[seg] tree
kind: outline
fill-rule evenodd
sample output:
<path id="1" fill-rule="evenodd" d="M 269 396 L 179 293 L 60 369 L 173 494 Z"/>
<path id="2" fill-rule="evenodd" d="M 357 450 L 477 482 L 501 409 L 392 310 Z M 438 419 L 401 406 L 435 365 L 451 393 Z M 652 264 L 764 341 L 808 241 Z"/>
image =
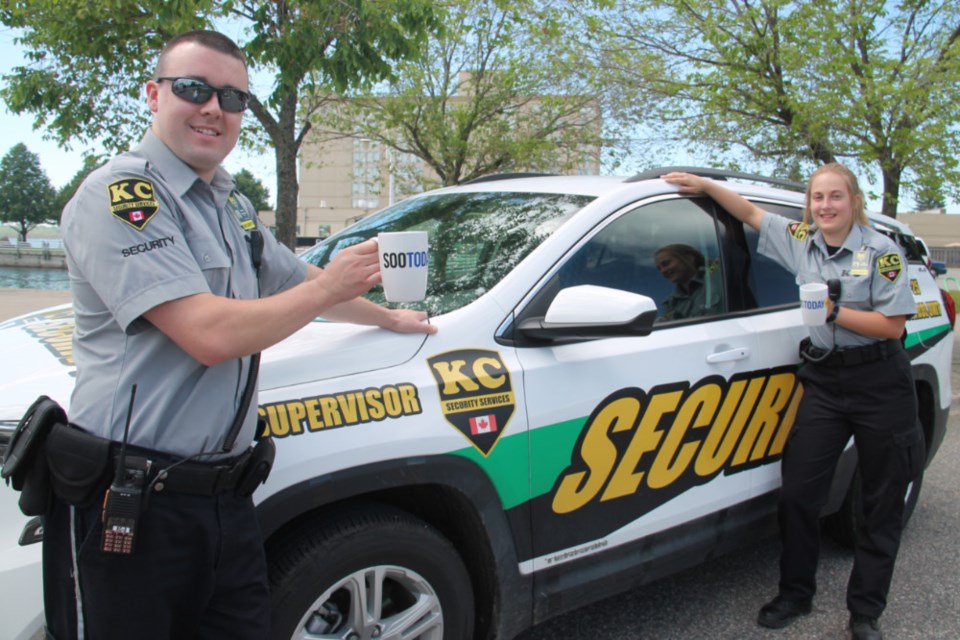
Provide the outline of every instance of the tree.
<path id="1" fill-rule="evenodd" d="M 568 24 L 561 13 L 532 0 L 520 0 L 508 4 L 494 0 L 449 0 L 441 5 L 445 11 L 444 31 L 430 38 L 424 56 L 399 62 L 393 80 L 375 92 L 354 92 L 334 107 L 316 114 L 328 130 L 317 132 L 316 141 L 346 135 L 378 142 L 392 150 L 394 175 L 406 169 L 413 177 L 423 179 L 422 171 L 410 171 L 410 157 L 418 158 L 433 171 L 442 185 L 455 185 L 487 174 L 506 171 L 573 171 L 583 164 L 598 160 L 600 140 L 600 109 L 596 97 L 572 78 L 556 72 L 568 50 Z M 421 189 L 437 185 L 428 181 L 417 186 Z"/>
<path id="2" fill-rule="evenodd" d="M 56 223 L 58 216 L 54 205 L 55 191 L 40 164 L 38 155 L 29 151 L 25 144 L 19 143 L 12 147 L 0 161 L 0 220 L 16 228 L 20 241 L 26 241 L 29 231 L 42 223 Z"/>
<path id="3" fill-rule="evenodd" d="M 252 97 L 249 108 L 257 123 L 243 140 L 247 144 L 262 144 L 265 137 L 273 147 L 277 169 L 277 237 L 288 246 L 294 247 L 298 192 L 297 153 L 312 124 L 312 116 L 332 89 L 339 92 L 391 76 L 391 62 L 418 54 L 428 31 L 440 28 L 430 0 L 341 0 L 333 3 L 316 0 L 282 0 L 266 3 L 250 0 L 146 0 L 132 4 L 107 0 L 20 0 L 0 4 L 0 22 L 23 31 L 16 41 L 25 47 L 29 64 L 13 69 L 1 94 L 12 112 L 35 114 L 35 127 L 44 127 L 64 145 L 73 140 L 98 141 L 111 151 L 123 150 L 143 131 L 147 117 L 141 87 L 150 76 L 161 45 L 178 32 L 216 24 L 241 31 L 249 38 L 243 45 L 252 74 L 262 72 L 272 77 L 271 88 Z"/>
<path id="4" fill-rule="evenodd" d="M 658 0 L 617 4 L 618 15 L 596 23 L 598 59 L 604 66 L 603 82 L 623 86 L 638 119 L 672 130 L 677 138 L 693 141 L 695 149 L 726 152 L 739 147 L 755 161 L 776 163 L 801 174 L 812 165 L 840 159 L 876 172 L 882 177 L 883 213 L 895 217 L 903 183 L 909 177 L 918 190 L 944 189 L 955 195 L 960 191 L 956 150 L 960 142 L 958 86 L 960 82 L 960 4 L 927 0 L 893 3 L 882 0 L 711 0 Z"/>
<path id="5" fill-rule="evenodd" d="M 84 157 L 83 165 L 67 183 L 57 191 L 54 207 L 57 212 L 62 212 L 66 205 L 73 197 L 79 187 L 89 174 L 103 162 L 103 158 L 95 154 L 91 154 Z"/>
<path id="6" fill-rule="evenodd" d="M 919 192 L 915 198 L 915 206 L 918 211 L 925 211 L 943 209 L 946 207 L 946 201 L 940 193 L 934 192 Z"/>
<path id="7" fill-rule="evenodd" d="M 250 200 L 257 212 L 271 209 L 269 191 L 258 178 L 253 175 L 248 169 L 243 169 L 233 175 L 238 190 Z"/>

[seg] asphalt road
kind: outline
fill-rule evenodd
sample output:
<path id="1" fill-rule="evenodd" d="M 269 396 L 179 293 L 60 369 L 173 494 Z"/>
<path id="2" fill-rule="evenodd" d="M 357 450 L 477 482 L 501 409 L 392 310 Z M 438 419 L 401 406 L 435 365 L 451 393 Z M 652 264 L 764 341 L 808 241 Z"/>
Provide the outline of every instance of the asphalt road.
<path id="1" fill-rule="evenodd" d="M 517 640 L 746 640 L 802 640 L 846 638 L 847 614 L 844 593 L 852 561 L 850 553 L 825 537 L 818 572 L 818 592 L 812 613 L 784 630 L 774 631 L 760 628 L 755 621 L 758 608 L 776 592 L 779 543 L 776 539 L 747 550 L 727 555 L 696 568 L 547 621 L 520 636 Z M 955 343 L 952 374 L 953 400 L 946 439 L 926 472 L 920 501 L 904 534 L 886 612 L 880 622 L 885 640 L 960 639 L 960 485 L 956 471 L 960 464 L 960 345 Z"/>

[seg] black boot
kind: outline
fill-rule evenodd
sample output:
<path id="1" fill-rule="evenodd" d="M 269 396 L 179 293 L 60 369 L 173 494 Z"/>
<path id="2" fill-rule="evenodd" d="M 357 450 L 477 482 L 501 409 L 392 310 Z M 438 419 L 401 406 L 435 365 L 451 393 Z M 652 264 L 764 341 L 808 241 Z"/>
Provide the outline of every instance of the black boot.
<path id="1" fill-rule="evenodd" d="M 809 614 L 811 610 L 811 600 L 805 600 L 796 601 L 786 599 L 778 595 L 760 609 L 757 621 L 759 625 L 770 628 L 779 629 L 791 624 L 797 618 Z"/>
<path id="2" fill-rule="evenodd" d="M 851 614 L 849 626 L 852 640 L 882 640 L 882 636 L 877 619 L 857 614 Z"/>

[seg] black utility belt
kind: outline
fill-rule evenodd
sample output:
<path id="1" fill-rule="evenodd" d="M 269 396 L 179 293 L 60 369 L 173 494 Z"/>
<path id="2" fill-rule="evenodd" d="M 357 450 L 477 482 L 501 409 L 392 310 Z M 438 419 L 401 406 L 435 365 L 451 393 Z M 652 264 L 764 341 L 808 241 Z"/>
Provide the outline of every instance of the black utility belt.
<path id="1" fill-rule="evenodd" d="M 831 351 L 814 346 L 809 338 L 805 338 L 801 341 L 799 350 L 801 358 L 810 363 L 826 367 L 851 367 L 885 360 L 904 350 L 900 340 L 890 339 L 858 347 L 842 348 L 836 348 Z"/>
<path id="2" fill-rule="evenodd" d="M 158 452 L 128 446 L 124 456 L 124 464 L 146 470 L 146 483 L 154 492 L 162 492 L 166 491 L 199 495 L 212 496 L 237 490 L 249 463 L 251 454 L 249 450 L 240 456 L 232 459 L 206 463 L 188 459 L 180 459 Z M 112 441 L 110 451 L 114 469 L 120 462 L 122 444 Z"/>
<path id="3" fill-rule="evenodd" d="M 153 492 L 173 492 L 204 496 L 213 496 L 231 492 L 248 495 L 265 480 L 272 466 L 275 450 L 273 441 L 267 438 L 257 442 L 255 447 L 234 458 L 207 462 L 173 457 L 168 454 L 128 445 L 124 457 L 124 465 L 145 470 L 146 484 Z M 120 463 L 121 443 L 111 442 L 110 454 L 115 467 Z"/>

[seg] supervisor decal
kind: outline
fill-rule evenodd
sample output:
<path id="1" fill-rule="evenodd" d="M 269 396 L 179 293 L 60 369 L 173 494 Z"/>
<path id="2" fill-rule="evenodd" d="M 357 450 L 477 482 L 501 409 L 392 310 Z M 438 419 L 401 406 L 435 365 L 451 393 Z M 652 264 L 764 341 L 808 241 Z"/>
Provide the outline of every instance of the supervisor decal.
<path id="1" fill-rule="evenodd" d="M 535 557 L 578 546 L 602 538 L 698 485 L 706 484 L 722 474 L 732 475 L 778 461 L 794 422 L 802 391 L 794 366 L 750 372 L 727 379 L 713 375 L 692 384 L 687 381 L 661 385 L 647 391 L 637 388 L 623 388 L 607 396 L 592 411 L 572 448 L 569 465 L 559 473 L 550 491 L 531 501 L 534 520 L 541 523 L 534 544 Z"/>
<path id="2" fill-rule="evenodd" d="M 74 313 L 72 309 L 60 309 L 33 314 L 6 322 L 0 327 L 19 326 L 31 336 L 37 340 L 65 366 L 75 368 L 73 353 L 73 336 L 75 328 Z M 76 375 L 75 369 L 69 373 L 72 377 Z"/>
<path id="3" fill-rule="evenodd" d="M 435 355 L 426 360 L 437 384 L 442 411 L 447 421 L 456 428 L 485 456 L 489 454 L 503 433 L 515 409 L 515 400 L 510 374 L 499 353 L 495 351 L 479 349 L 463 349 Z"/>
<path id="4" fill-rule="evenodd" d="M 114 216 L 141 232 L 159 209 L 159 204 L 155 197 L 154 185 L 149 180 L 129 178 L 110 183 L 107 188 L 110 200 L 110 211 Z"/>
<path id="5" fill-rule="evenodd" d="M 267 424 L 264 434 L 279 438 L 301 435 L 311 432 L 381 421 L 385 419 L 420 414 L 422 409 L 417 387 L 409 382 L 377 387 L 265 404 L 258 407 L 258 414 Z"/>
<path id="6" fill-rule="evenodd" d="M 930 301 L 921 301 L 916 304 L 916 312 L 912 319 L 916 320 L 934 317 L 939 317 L 943 315 L 941 303 L 935 300 Z"/>

